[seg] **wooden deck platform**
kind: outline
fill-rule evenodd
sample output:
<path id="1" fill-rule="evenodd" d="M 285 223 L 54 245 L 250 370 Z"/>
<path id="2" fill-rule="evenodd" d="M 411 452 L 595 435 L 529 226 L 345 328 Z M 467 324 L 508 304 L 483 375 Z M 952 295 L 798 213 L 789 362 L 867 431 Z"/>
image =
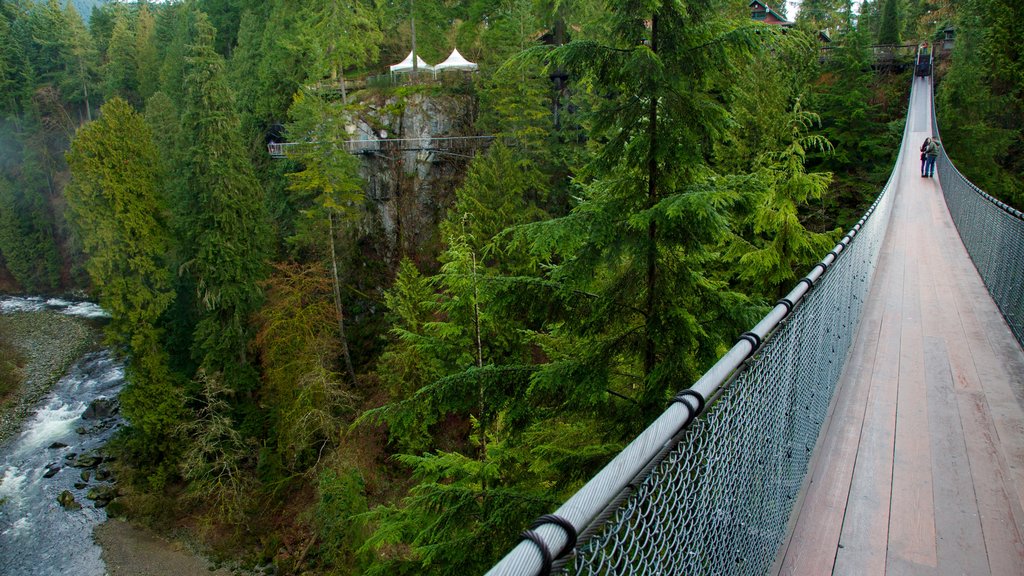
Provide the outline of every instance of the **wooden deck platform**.
<path id="1" fill-rule="evenodd" d="M 1024 354 L 1004 322 L 967 255 L 946 208 L 938 180 L 920 177 L 919 145 L 930 133 L 931 111 L 927 79 L 919 79 L 911 109 L 909 140 L 898 182 L 890 226 L 865 312 L 844 374 L 837 389 L 831 416 L 820 438 L 790 542 L 780 553 L 779 572 L 786 575 L 876 575 L 887 574 L 1024 575 Z"/>

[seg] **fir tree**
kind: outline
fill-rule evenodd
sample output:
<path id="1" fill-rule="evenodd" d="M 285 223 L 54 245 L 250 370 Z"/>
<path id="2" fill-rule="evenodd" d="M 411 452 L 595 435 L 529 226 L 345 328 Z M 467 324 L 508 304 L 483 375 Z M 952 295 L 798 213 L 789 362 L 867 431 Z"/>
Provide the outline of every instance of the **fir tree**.
<path id="1" fill-rule="evenodd" d="M 661 409 L 670 392 L 688 385 L 717 355 L 720 345 L 751 319 L 745 299 L 705 273 L 716 245 L 728 234 L 727 208 L 737 200 L 729 180 L 709 170 L 710 145 L 729 123 L 729 115 L 720 96 L 730 89 L 723 71 L 752 50 L 761 26 L 726 22 L 717 3 L 609 6 L 613 18 L 611 44 L 577 40 L 553 52 L 552 63 L 578 75 L 582 84 L 608 95 L 596 102 L 592 119 L 591 140 L 602 143 L 587 171 L 590 179 L 580 191 L 582 200 L 569 216 L 527 228 L 522 235 L 536 253 L 558 263 L 550 277 L 562 286 L 564 299 L 573 304 L 557 334 L 571 343 L 535 380 L 534 387 L 578 407 L 602 405 L 612 396 L 628 398 L 619 412 L 634 430 Z"/>
<path id="2" fill-rule="evenodd" d="M 233 108 L 232 95 L 225 81 L 223 60 L 214 50 L 214 31 L 204 15 L 191 8 L 187 15 L 188 47 L 184 63 L 184 106 L 182 110 L 182 137 L 185 141 L 183 169 L 188 176 L 187 201 L 182 208 L 187 215 L 184 243 L 188 251 L 183 268 L 194 281 L 199 315 L 193 339 L 193 353 L 209 377 L 217 379 L 229 390 L 244 397 L 256 387 L 256 375 L 246 352 L 251 334 L 250 318 L 262 301 L 260 283 L 267 273 L 267 220 L 260 186 L 254 177 L 243 148 L 238 118 Z"/>
<path id="3" fill-rule="evenodd" d="M 878 44 L 899 44 L 901 40 L 901 35 L 902 29 L 899 14 L 899 0 L 883 0 L 880 24 L 877 39 Z"/>
<path id="4" fill-rule="evenodd" d="M 106 55 L 106 62 L 103 69 L 104 81 L 104 96 L 108 99 L 120 96 L 134 105 L 139 105 L 136 56 L 136 40 L 127 11 L 121 11 L 117 16 Z"/>

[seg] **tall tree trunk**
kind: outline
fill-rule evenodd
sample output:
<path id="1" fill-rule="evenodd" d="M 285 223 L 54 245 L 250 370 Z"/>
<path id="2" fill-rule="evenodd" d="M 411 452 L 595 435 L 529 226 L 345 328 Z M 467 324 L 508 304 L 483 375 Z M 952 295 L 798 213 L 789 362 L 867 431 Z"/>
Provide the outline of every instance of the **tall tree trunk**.
<path id="1" fill-rule="evenodd" d="M 472 261 L 473 287 L 474 328 L 476 345 L 477 367 L 482 370 L 483 365 L 482 344 L 480 324 L 479 295 L 477 281 L 477 265 L 475 256 L 475 252 L 471 251 Z M 482 378 L 483 374 L 478 374 L 478 395 L 480 419 L 480 459 L 485 461 L 487 444 L 486 434 L 485 405 L 485 392 Z M 483 488 L 486 489 L 486 480 L 484 480 Z"/>
<path id="2" fill-rule="evenodd" d="M 91 115 L 91 111 L 89 99 L 89 95 L 87 83 L 85 75 L 84 65 L 80 60 L 80 70 L 82 74 L 83 80 L 83 91 L 86 108 L 87 120 L 91 122 L 92 118 Z"/>
<path id="3" fill-rule="evenodd" d="M 350 356 L 349 348 L 346 335 L 344 321 L 344 315 L 341 298 L 335 243 L 335 230 L 333 213 L 329 213 L 329 226 L 332 273 L 334 300 L 337 315 L 339 331 L 339 335 L 342 347 L 342 352 L 346 370 L 353 388 L 356 386 L 356 378 Z"/>
<path id="4" fill-rule="evenodd" d="M 644 375 L 649 376 L 654 368 L 656 357 L 656 347 L 652 332 L 655 312 L 655 295 L 657 275 L 657 224 L 652 221 L 648 227 L 648 241 L 646 259 L 647 270 L 646 277 L 646 297 L 645 312 Z M 648 210 L 658 202 L 658 170 L 656 150 L 657 140 L 657 87 L 652 85 L 649 95 L 648 130 L 649 144 L 647 173 L 648 171 L 648 195 L 647 204 Z M 651 34 L 651 50 L 657 55 L 657 38 L 658 18 L 656 14 L 652 17 Z"/>

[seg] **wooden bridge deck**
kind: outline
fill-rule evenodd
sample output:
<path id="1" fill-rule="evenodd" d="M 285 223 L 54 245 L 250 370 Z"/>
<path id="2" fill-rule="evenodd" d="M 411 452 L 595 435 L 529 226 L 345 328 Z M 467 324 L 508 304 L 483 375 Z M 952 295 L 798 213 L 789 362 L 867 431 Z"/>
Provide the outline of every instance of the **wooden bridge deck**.
<path id="1" fill-rule="evenodd" d="M 918 79 L 911 111 L 909 141 L 900 173 L 890 226 L 865 312 L 825 430 L 821 436 L 790 542 L 780 554 L 779 571 L 787 575 L 872 575 L 889 574 L 1024 575 L 1024 354 L 1006 326 L 969 259 L 946 209 L 938 179 L 921 178 L 918 147 L 930 131 L 930 101 L 927 80 Z"/>

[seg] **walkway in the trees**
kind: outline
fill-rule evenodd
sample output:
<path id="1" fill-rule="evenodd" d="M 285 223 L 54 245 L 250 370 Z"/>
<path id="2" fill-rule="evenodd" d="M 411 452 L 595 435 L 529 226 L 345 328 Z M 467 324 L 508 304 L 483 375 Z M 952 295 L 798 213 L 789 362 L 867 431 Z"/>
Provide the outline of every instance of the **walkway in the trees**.
<path id="1" fill-rule="evenodd" d="M 912 111 L 908 145 L 898 183 L 892 219 L 864 316 L 834 403 L 833 413 L 821 439 L 794 533 L 781 563 L 781 573 L 789 575 L 963 574 L 1024 575 L 1024 354 L 1005 324 L 968 257 L 945 206 L 938 179 L 921 178 L 918 147 L 930 133 L 931 112 L 927 80 L 919 79 Z"/>
<path id="2" fill-rule="evenodd" d="M 451 136 L 445 137 L 359 139 L 336 142 L 337 148 L 356 155 L 386 155 L 392 153 L 413 151 L 418 152 L 423 151 L 458 156 L 471 156 L 475 150 L 487 147 L 495 140 L 495 136 Z M 275 158 L 286 158 L 288 148 L 307 145 L 303 143 L 280 143 L 274 142 L 268 144 L 268 153 Z"/>

